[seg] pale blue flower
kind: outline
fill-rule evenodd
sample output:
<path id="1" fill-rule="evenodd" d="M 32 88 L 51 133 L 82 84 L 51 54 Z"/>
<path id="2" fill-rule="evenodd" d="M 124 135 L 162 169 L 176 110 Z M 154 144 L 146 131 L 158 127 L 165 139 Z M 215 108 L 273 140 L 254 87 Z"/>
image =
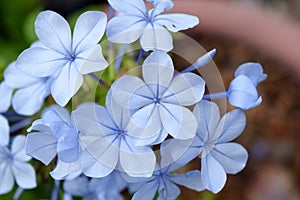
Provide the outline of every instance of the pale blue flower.
<path id="1" fill-rule="evenodd" d="M 240 75 L 243 75 L 248 77 L 252 82 L 256 87 L 260 82 L 266 80 L 267 76 L 264 72 L 263 74 L 263 69 L 261 65 L 262 64 L 256 63 L 248 62 L 250 63 L 245 63 L 240 65 L 236 70 L 234 76 L 235 74 L 235 78 L 236 77 Z"/>
<path id="2" fill-rule="evenodd" d="M 194 107 L 194 113 L 197 119 L 198 123 L 197 136 L 193 139 L 184 141 L 176 140 L 172 140 L 166 145 L 168 149 L 172 149 L 169 153 L 170 159 L 179 163 L 187 162 L 199 155 L 201 159 L 201 182 L 205 188 L 215 193 L 219 192 L 224 187 L 226 180 L 226 173 L 231 174 L 235 174 L 242 170 L 245 167 L 248 157 L 247 151 L 239 144 L 232 142 L 231 141 L 240 135 L 245 128 L 246 120 L 244 113 L 239 109 L 226 113 L 221 119 L 218 107 L 215 103 L 206 100 L 202 100 Z"/>
<path id="3" fill-rule="evenodd" d="M 179 164 L 175 162 L 169 163 L 168 158 L 168 154 L 165 154 L 161 151 L 162 158 L 160 164 L 161 165 L 156 164 L 156 169 L 152 176 L 148 178 L 134 178 L 126 176 L 123 176 L 128 183 L 133 183 L 129 187 L 132 192 L 133 189 L 134 194 L 131 200 L 139 200 L 141 199 L 146 200 L 150 200 L 154 199 L 156 193 L 158 192 L 158 200 L 172 200 L 177 198 L 180 193 L 180 188 L 176 185 L 180 185 L 185 187 L 199 192 L 205 189 L 202 185 L 201 180 L 201 175 L 200 171 L 196 170 L 190 171 L 184 174 L 171 173 L 181 167 L 187 163 L 184 163 Z M 165 147 L 161 147 L 161 149 Z M 168 150 L 172 151 L 171 149 Z"/>
<path id="4" fill-rule="evenodd" d="M 116 43 L 124 43 L 128 44 L 140 39 L 140 43 L 143 49 L 146 51 L 157 49 L 166 51 L 170 51 L 173 47 L 172 37 L 168 30 L 174 32 L 191 28 L 199 23 L 198 17 L 185 14 L 160 14 L 163 12 L 169 10 L 173 7 L 173 2 L 169 0 L 149 1 L 155 5 L 152 9 L 148 10 L 143 0 L 108 0 L 109 3 L 119 14 L 113 18 L 108 22 L 106 34 L 109 40 Z"/>
<path id="5" fill-rule="evenodd" d="M 35 24 L 35 30 L 40 42 L 43 44 L 42 46 L 32 47 L 22 52 L 18 58 L 15 66 L 22 71 L 30 75 L 38 78 L 51 76 L 54 79 L 51 85 L 51 93 L 56 102 L 61 106 L 65 106 L 71 98 L 79 89 L 83 81 L 83 75 L 102 70 L 107 67 L 108 63 L 103 57 L 101 47 L 98 43 L 104 33 L 106 25 L 106 16 L 103 12 L 93 11 L 89 11 L 82 14 L 77 20 L 72 37 L 70 28 L 67 21 L 58 14 L 52 11 L 42 11 L 37 17 Z"/>
<path id="6" fill-rule="evenodd" d="M 186 139 L 193 138 L 196 132 L 197 124 L 196 120 L 192 112 L 183 106 L 189 106 L 194 104 L 201 100 L 205 89 L 205 81 L 199 76 L 192 73 L 185 73 L 174 75 L 174 67 L 171 59 L 166 53 L 159 51 L 155 51 L 148 56 L 144 62 L 142 68 L 142 72 L 143 80 L 134 76 L 126 75 L 115 81 L 112 87 L 112 94 L 115 101 L 123 107 L 132 110 L 131 115 L 130 127 L 137 130 L 127 134 L 139 139 L 137 145 L 144 146 L 142 145 L 158 144 L 162 142 L 169 134 L 175 138 L 180 139 Z"/>
<path id="7" fill-rule="evenodd" d="M 46 97 L 48 97 L 50 93 L 50 87 L 52 83 L 53 79 L 50 77 L 44 77 L 38 78 L 30 76 L 15 67 L 15 62 L 13 62 L 4 70 L 4 81 L 6 85 L 13 89 L 17 89 L 13 96 L 12 101 L 12 107 L 17 113 L 21 115 L 25 115 L 29 116 L 34 114 L 39 111 L 43 104 Z"/>
<path id="8" fill-rule="evenodd" d="M 9 143 L 10 133 L 10 129 L 8 121 L 4 116 L 0 115 L 0 146 L 7 146 Z"/>
<path id="9" fill-rule="evenodd" d="M 20 135 L 14 138 L 12 142 L 10 150 L 5 146 L 0 145 L 0 172 L 1 176 L 0 183 L 0 194 L 4 194 L 10 192 L 14 185 L 14 178 L 18 186 L 23 189 L 31 189 L 36 187 L 36 177 L 34 168 L 29 164 L 25 162 L 29 161 L 32 157 L 27 156 L 25 152 L 25 144 L 26 136 Z"/>
<path id="10" fill-rule="evenodd" d="M 230 84 L 227 93 L 227 97 L 230 104 L 244 110 L 245 110 L 251 109 L 262 103 L 262 98 L 263 97 L 259 96 L 258 97 L 257 84 L 263 81 L 267 78 L 267 75 L 263 73 L 263 70 L 260 64 L 256 63 L 247 63 L 240 65 L 235 72 L 235 77 Z"/>
<path id="11" fill-rule="evenodd" d="M 58 155 L 58 159 L 63 162 L 70 163 L 74 162 L 78 159 L 79 155 L 79 149 L 78 132 L 74 124 L 72 117 L 66 109 L 55 105 L 53 105 L 44 111 L 41 119 L 34 121 L 32 125 L 29 129 L 29 131 L 35 130 L 39 132 L 33 132 L 27 135 L 26 149 L 26 153 L 34 158 L 39 160 L 47 166 L 57 153 Z"/>
<path id="12" fill-rule="evenodd" d="M 105 200 L 109 199 L 118 200 L 122 200 L 124 199 L 121 194 L 120 192 L 125 188 L 127 184 L 121 177 L 118 172 L 115 172 L 103 178 L 93 178 L 89 180 L 86 176 L 82 176 L 72 180 L 67 180 L 65 181 L 63 186 L 64 190 L 64 192 L 73 195 L 71 196 L 83 197 L 84 200 Z"/>
<path id="13" fill-rule="evenodd" d="M 0 113 L 2 113 L 6 112 L 9 108 L 11 104 L 12 95 L 13 91 L 13 89 L 9 87 L 5 81 L 1 82 L 3 83 L 0 83 Z"/>
<path id="14" fill-rule="evenodd" d="M 124 172 L 131 176 L 148 177 L 152 175 L 155 165 L 156 159 L 154 153 L 150 147 L 137 147 L 134 145 L 139 139 L 131 136 L 132 129 L 128 125 L 130 118 L 127 110 L 122 108 L 114 102 L 109 91 L 106 100 L 106 109 L 103 107 L 94 103 L 88 103 L 80 105 L 73 113 L 77 128 L 80 132 L 80 140 L 84 147 L 81 157 L 81 162 L 83 173 L 88 176 L 93 177 L 104 177 L 111 173 L 116 169 Z"/>

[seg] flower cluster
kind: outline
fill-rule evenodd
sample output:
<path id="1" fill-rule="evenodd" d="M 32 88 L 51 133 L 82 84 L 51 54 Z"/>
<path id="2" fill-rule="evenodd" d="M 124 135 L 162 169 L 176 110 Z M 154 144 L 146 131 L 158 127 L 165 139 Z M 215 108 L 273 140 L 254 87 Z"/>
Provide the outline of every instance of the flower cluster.
<path id="1" fill-rule="evenodd" d="M 31 157 L 40 161 L 45 165 L 55 165 L 50 174 L 53 179 L 63 181 L 64 199 L 72 199 L 72 196 L 79 196 L 85 199 L 123 199 L 121 192 L 126 188 L 133 194 L 132 199 L 153 199 L 157 193 L 159 199 L 175 199 L 181 194 L 177 184 L 199 192 L 206 189 L 216 193 L 224 187 L 226 180 L 226 174 L 236 174 L 245 167 L 248 156 L 247 151 L 239 144 L 231 141 L 240 135 L 245 128 L 246 120 L 244 110 L 252 109 L 262 102 L 262 98 L 258 96 L 257 85 L 267 77 L 259 63 L 246 63 L 238 67 L 227 91 L 211 94 L 205 94 L 206 83 L 202 77 L 192 71 L 208 64 L 217 51 L 213 50 L 203 55 L 191 66 L 180 72 L 176 72 L 172 58 L 168 52 L 173 49 L 173 40 L 169 31 L 175 32 L 193 27 L 199 23 L 198 17 L 185 14 L 161 14 L 174 6 L 172 0 L 107 0 L 117 14 L 108 21 L 105 13 L 98 11 L 88 11 L 78 17 L 72 34 L 68 22 L 58 14 L 52 11 L 42 11 L 36 18 L 35 29 L 38 40 L 20 54 L 18 58 L 5 69 L 3 81 L 0 85 L 1 103 L 0 114 L 0 172 L 1 176 L 0 195 L 12 190 L 14 179 L 22 190 L 36 187 L 35 169 L 27 162 Z M 105 100 L 103 106 L 96 102 L 84 102 L 74 109 L 70 110 L 69 102 L 83 84 L 85 74 L 97 80 L 96 84 L 103 84 L 103 80 L 99 79 L 95 73 L 111 67 L 104 57 L 99 42 L 105 32 L 110 43 L 130 44 L 140 39 L 141 53 L 148 52 L 140 68 L 141 73 L 126 74 L 108 81 Z M 32 119 L 44 105 L 49 106 L 42 111 L 40 119 L 35 120 L 27 130 L 26 142 L 24 135 L 9 136 L 9 121 L 13 128 L 12 134 L 28 125 L 24 119 Z M 218 105 L 211 100 L 216 98 L 227 98 L 229 103 L 237 108 L 220 117 Z M 183 174 L 174 173 L 198 156 L 201 161 L 201 169 L 189 171 Z M 10 113 L 17 115 L 20 119 L 15 120 Z M 8 142 L 13 137 L 12 143 Z"/>

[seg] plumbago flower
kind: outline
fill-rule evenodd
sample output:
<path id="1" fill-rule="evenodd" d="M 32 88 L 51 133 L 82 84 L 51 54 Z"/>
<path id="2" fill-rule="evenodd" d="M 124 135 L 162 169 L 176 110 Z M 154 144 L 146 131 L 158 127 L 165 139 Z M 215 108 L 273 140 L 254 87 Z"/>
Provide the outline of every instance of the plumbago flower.
<path id="1" fill-rule="evenodd" d="M 109 4 L 120 14 L 110 20 L 107 25 L 107 31 L 106 33 L 109 40 L 116 43 L 124 43 L 128 44 L 133 42 L 140 38 L 141 47 L 146 51 L 158 49 L 158 50 L 169 51 L 173 48 L 172 37 L 170 33 L 166 29 L 175 32 L 196 26 L 199 22 L 197 17 L 185 14 L 161 14 L 162 12 L 170 10 L 173 6 L 173 2 L 170 0 L 148 1 L 155 6 L 148 11 L 143 0 L 108 0 Z"/>
<path id="2" fill-rule="evenodd" d="M 242 109 L 245 110 L 251 109 L 259 105 L 262 101 L 262 97 L 258 97 L 258 93 L 256 88 L 259 83 L 263 81 L 267 78 L 267 75 L 263 73 L 263 69 L 261 65 L 258 63 L 246 63 L 241 65 L 240 65 L 235 72 L 235 77 L 230 84 L 229 88 L 227 92 L 227 97 L 230 104 L 237 107 Z"/>
<path id="3" fill-rule="evenodd" d="M 201 159 L 201 181 L 204 187 L 214 193 L 219 192 L 224 187 L 226 180 L 226 173 L 231 174 L 235 174 L 242 170 L 245 167 L 248 156 L 247 151 L 240 145 L 231 141 L 240 135 L 245 128 L 246 120 L 244 113 L 240 110 L 234 110 L 225 114 L 221 119 L 218 107 L 215 103 L 206 100 L 202 100 L 194 107 L 194 113 L 197 119 L 198 123 L 197 136 L 193 139 L 184 141 L 176 140 L 168 141 L 168 145 L 164 145 L 169 149 L 173 149 L 169 153 L 170 157 L 177 162 L 181 163 L 183 162 L 187 162 L 199 155 Z"/>
<path id="4" fill-rule="evenodd" d="M 126 173 L 131 176 L 138 176 L 147 177 L 151 176 L 155 166 L 155 157 L 154 153 L 150 147 L 144 146 L 138 147 L 134 144 L 138 142 L 138 138 L 133 137 L 131 132 L 134 131 L 129 125 L 130 116 L 127 109 L 121 108 L 111 97 L 111 91 L 109 91 L 106 98 L 106 109 L 103 107 L 94 103 L 89 103 L 83 104 L 74 111 L 74 117 L 78 130 L 81 132 L 80 139 L 84 147 L 84 149 L 81 155 L 81 162 L 83 173 L 88 176 L 95 177 L 104 177 L 113 172 L 114 168 Z"/>
<path id="5" fill-rule="evenodd" d="M 38 78 L 30 76 L 15 67 L 15 62 L 13 62 L 4 70 L 4 81 L 7 86 L 13 89 L 18 89 L 14 94 L 12 100 L 12 107 L 18 114 L 23 115 L 27 115 L 29 116 L 35 114 L 42 106 L 46 97 L 50 95 L 50 87 L 52 83 L 53 79 L 50 77 L 46 77 Z"/>
<path id="6" fill-rule="evenodd" d="M 47 166 L 57 153 L 59 160 L 65 163 L 72 163 L 78 160 L 80 147 L 79 146 L 78 136 L 78 132 L 74 124 L 72 117 L 66 109 L 58 106 L 53 105 L 44 111 L 42 118 L 37 120 L 33 122 L 32 126 L 27 130 L 31 131 L 34 130 L 39 131 L 30 133 L 27 136 L 26 149 L 26 153 L 34 158 L 39 160 Z"/>
<path id="7" fill-rule="evenodd" d="M 22 52 L 16 62 L 16 67 L 20 70 L 30 75 L 38 78 L 51 76 L 54 80 L 51 84 L 51 93 L 56 102 L 61 106 L 65 106 L 71 98 L 78 90 L 82 84 L 83 80 L 83 75 L 102 70 L 107 67 L 108 63 L 103 57 L 101 47 L 98 43 L 102 36 L 103 36 L 106 25 L 106 16 L 103 12 L 93 11 L 89 11 L 84 13 L 77 19 L 72 38 L 71 35 L 71 31 L 67 21 L 58 14 L 52 11 L 42 11 L 37 17 L 35 24 L 35 30 L 40 42 L 44 44 L 39 47 L 32 47 Z"/>
<path id="8" fill-rule="evenodd" d="M 169 134 L 175 138 L 180 139 L 189 139 L 195 136 L 197 125 L 196 120 L 192 112 L 183 106 L 189 106 L 194 104 L 201 100 L 204 92 L 205 81 L 199 76 L 190 72 L 174 75 L 174 68 L 172 60 L 166 53 L 159 51 L 155 51 L 149 55 L 143 63 L 142 70 L 143 80 L 134 76 L 126 75 L 115 81 L 112 87 L 112 96 L 117 103 L 123 107 L 133 110 L 130 122 L 130 126 L 136 128 L 136 131 L 128 133 L 131 136 L 138 138 L 137 145 L 148 145 L 161 143 Z"/>
<path id="9" fill-rule="evenodd" d="M 71 180 L 67 180 L 65 181 L 63 186 L 65 193 L 69 194 L 73 196 L 78 196 L 83 197 L 84 200 L 102 200 L 109 199 L 118 200 L 122 200 L 124 199 L 120 193 L 127 185 L 127 184 L 121 177 L 118 172 L 114 172 L 109 175 L 103 178 L 93 178 L 89 180 L 86 176 L 81 176 L 75 179 Z"/>
<path id="10" fill-rule="evenodd" d="M 0 113 L 3 113 L 7 111 L 11 104 L 12 95 L 13 91 L 13 89 L 9 87 L 5 81 L 4 80 L 1 84 L 0 82 L 0 97 L 1 95 L 0 102 Z"/>
<path id="11" fill-rule="evenodd" d="M 185 187 L 199 192 L 205 189 L 202 185 L 201 180 L 201 175 L 200 171 L 196 170 L 190 171 L 184 174 L 177 174 L 172 172 L 180 168 L 187 163 L 170 162 L 169 153 L 170 149 L 164 149 L 164 143 L 162 143 L 161 148 L 161 156 L 162 156 L 160 164 L 156 164 L 156 169 L 151 177 L 147 178 L 136 178 L 130 177 L 123 175 L 124 179 L 129 183 L 130 183 L 129 188 L 134 191 L 134 196 L 133 194 L 132 200 L 137 200 L 141 199 L 146 200 L 153 200 L 158 191 L 158 199 L 164 200 L 165 199 L 176 199 L 180 194 L 180 188 L 176 185 L 180 185 Z"/>
<path id="12" fill-rule="evenodd" d="M 9 126 L 7 120 L 0 114 L 0 172 L 1 176 L 0 183 L 0 194 L 4 194 L 9 192 L 12 190 L 14 183 L 14 178 L 16 181 L 18 186 L 23 189 L 31 189 L 36 187 L 36 182 L 35 169 L 29 164 L 25 162 L 29 161 L 32 157 L 27 156 L 25 152 L 25 143 L 26 137 L 22 135 L 17 136 L 13 139 L 10 150 L 8 149 L 9 141 Z"/>

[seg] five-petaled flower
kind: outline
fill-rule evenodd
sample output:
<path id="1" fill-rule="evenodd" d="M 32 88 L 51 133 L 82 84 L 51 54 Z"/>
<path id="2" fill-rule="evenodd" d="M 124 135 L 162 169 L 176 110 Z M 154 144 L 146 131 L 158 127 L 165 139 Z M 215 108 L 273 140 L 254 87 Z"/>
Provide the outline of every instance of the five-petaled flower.
<path id="1" fill-rule="evenodd" d="M 199 21 L 197 17 L 185 14 L 160 14 L 163 12 L 169 10 L 173 7 L 173 3 L 171 0 L 149 1 L 155 5 L 152 9 L 148 10 L 143 0 L 108 0 L 109 4 L 120 14 L 110 20 L 107 25 L 107 35 L 109 40 L 116 43 L 124 43 L 128 44 L 133 42 L 140 38 L 141 47 L 146 51 L 153 50 L 157 50 L 170 51 L 173 47 L 172 36 L 166 29 L 175 32 L 193 27 L 199 23 Z"/>
<path id="2" fill-rule="evenodd" d="M 98 43 L 103 35 L 105 30 L 107 17 L 103 12 L 95 11 L 89 11 L 84 13 L 78 18 L 74 28 L 73 37 L 71 37 L 71 31 L 67 21 L 58 14 L 52 11 L 42 11 L 37 17 L 35 24 L 35 30 L 40 42 L 43 44 L 38 47 L 32 47 L 22 52 L 16 62 L 16 67 L 28 74 L 35 77 L 51 77 L 54 79 L 51 85 L 51 93 L 56 102 L 61 106 L 65 106 L 72 97 L 79 89 L 83 81 L 83 75 L 102 70 L 109 65 L 102 55 L 102 51 L 101 47 Z"/>
<path id="3" fill-rule="evenodd" d="M 34 168 L 30 164 L 25 162 L 30 161 L 31 157 L 25 154 L 25 143 L 26 137 L 23 135 L 19 135 L 14 138 L 11 145 L 10 150 L 8 149 L 9 141 L 9 126 L 7 121 L 4 117 L 0 115 L 0 178 L 1 176 L 0 183 L 0 194 L 4 194 L 9 192 L 12 190 L 14 183 L 14 179 L 16 180 L 17 184 L 20 188 L 27 189 L 31 189 L 36 187 L 36 177 Z"/>
<path id="4" fill-rule="evenodd" d="M 136 144 L 140 146 L 147 145 L 158 144 L 162 142 L 169 134 L 175 138 L 180 139 L 189 139 L 195 136 L 197 125 L 195 117 L 191 111 L 183 106 L 189 106 L 194 104 L 201 100 L 204 92 L 205 84 L 204 80 L 199 76 L 193 73 L 185 73 L 174 75 L 174 68 L 172 60 L 165 52 L 159 51 L 155 51 L 149 55 L 143 63 L 142 70 L 143 80 L 134 76 L 126 75 L 115 81 L 112 87 L 112 96 L 117 103 L 123 107 L 132 110 L 131 114 L 130 127 L 135 127 L 137 131 L 131 131 L 130 135 L 139 139 Z"/>
<path id="5" fill-rule="evenodd" d="M 156 159 L 153 151 L 150 147 L 144 146 L 135 146 L 135 143 L 139 140 L 131 135 L 133 130 L 129 125 L 130 116 L 127 109 L 121 108 L 111 97 L 111 92 L 109 91 L 106 100 L 106 110 L 105 108 L 94 103 L 89 103 L 83 104 L 73 112 L 77 128 L 81 132 L 80 139 L 84 147 L 81 157 L 81 163 L 84 175 L 94 177 L 104 177 L 111 173 L 116 169 L 123 171 L 131 176 L 146 177 L 151 176 L 154 170 Z"/>

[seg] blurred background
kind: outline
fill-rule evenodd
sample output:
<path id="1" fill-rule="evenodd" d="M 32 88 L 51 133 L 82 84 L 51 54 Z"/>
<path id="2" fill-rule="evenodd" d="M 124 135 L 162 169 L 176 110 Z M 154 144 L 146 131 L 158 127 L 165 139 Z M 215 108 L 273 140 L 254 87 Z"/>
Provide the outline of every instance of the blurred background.
<path id="1" fill-rule="evenodd" d="M 199 16 L 201 23 L 195 30 L 185 32 L 203 46 L 207 51 L 216 48 L 217 53 L 213 60 L 221 72 L 226 88 L 232 79 L 234 71 L 239 65 L 245 62 L 260 62 L 268 76 L 267 80 L 258 86 L 258 90 L 263 99 L 263 103 L 255 109 L 246 112 L 247 118 L 247 126 L 245 131 L 237 140 L 249 151 L 249 160 L 245 169 L 237 175 L 229 175 L 225 188 L 219 194 L 214 195 L 209 192 L 198 193 L 184 190 L 180 199 L 229 200 L 300 200 L 300 92 L 300 0 L 294 0 L 179 0 L 175 0 L 175 8 L 171 12 L 182 12 Z M 98 9 L 105 10 L 105 1 L 95 0 L 28 0 L 24 1 L 16 0 L 0 0 L 0 71 L 2 72 L 9 63 L 17 58 L 18 54 L 36 40 L 34 32 L 34 19 L 38 12 L 47 9 L 55 10 L 72 21 L 82 12 L 89 9 Z M 52 188 L 38 188 L 30 192 L 30 198 L 24 194 L 21 199 L 48 199 Z M 48 180 L 46 176 L 39 179 Z M 175 65 L 180 67 L 180 62 Z"/>

